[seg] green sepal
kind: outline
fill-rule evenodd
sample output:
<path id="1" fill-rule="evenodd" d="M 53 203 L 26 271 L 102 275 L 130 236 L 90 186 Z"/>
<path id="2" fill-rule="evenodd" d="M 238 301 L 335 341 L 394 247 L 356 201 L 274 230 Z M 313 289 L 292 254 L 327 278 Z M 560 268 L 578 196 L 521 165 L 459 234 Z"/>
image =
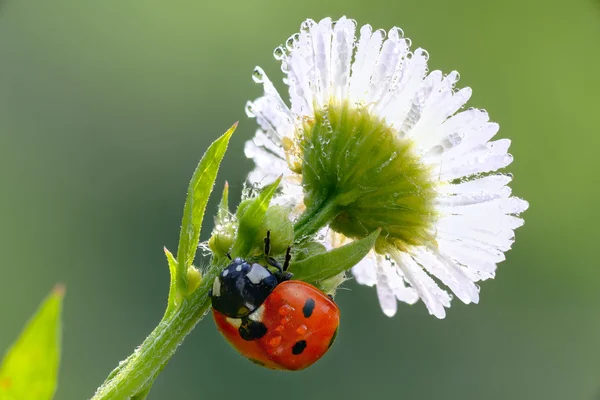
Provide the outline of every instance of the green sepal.
<path id="1" fill-rule="evenodd" d="M 229 193 L 229 187 L 228 182 L 225 182 L 221 200 L 215 220 L 215 227 L 209 240 L 208 245 L 212 253 L 212 256 L 216 258 L 223 258 L 230 250 L 235 237 L 235 220 L 231 215 L 229 211 L 228 201 Z"/>
<path id="2" fill-rule="evenodd" d="M 222 196 L 217 215 L 217 221 L 221 223 L 228 218 L 229 214 L 228 197 L 229 199 L 229 186 L 227 180 L 224 185 Z"/>
<path id="3" fill-rule="evenodd" d="M 374 246 L 381 230 L 377 229 L 365 238 L 357 240 L 343 246 L 327 252 L 311 256 L 299 261 L 292 261 L 289 270 L 294 275 L 294 279 L 301 280 L 319 286 L 319 282 L 333 277 L 351 268 L 364 258 Z"/>
<path id="4" fill-rule="evenodd" d="M 219 167 L 224 155 L 231 137 L 237 126 L 237 122 L 222 136 L 211 144 L 200 161 L 193 175 L 189 185 L 183 216 L 177 255 L 178 260 L 176 285 L 178 291 L 185 293 L 187 289 L 187 270 L 193 263 L 197 249 L 206 206 L 214 185 Z"/>
<path id="5" fill-rule="evenodd" d="M 245 202 L 239 205 L 245 204 L 243 212 L 237 212 L 239 225 L 236 238 L 232 247 L 231 254 L 234 257 L 245 257 L 251 253 L 251 251 L 260 245 L 260 241 L 256 239 L 258 237 L 263 226 L 263 221 L 271 200 L 277 189 L 282 178 L 280 176 L 275 182 L 265 187 L 261 193 L 251 202 Z"/>
<path id="6" fill-rule="evenodd" d="M 0 400 L 49 400 L 53 398 L 57 385 L 60 360 L 61 344 L 61 322 L 62 302 L 64 295 L 64 287 L 56 286 L 24 328 L 19 337 L 6 354 L 0 366 Z"/>

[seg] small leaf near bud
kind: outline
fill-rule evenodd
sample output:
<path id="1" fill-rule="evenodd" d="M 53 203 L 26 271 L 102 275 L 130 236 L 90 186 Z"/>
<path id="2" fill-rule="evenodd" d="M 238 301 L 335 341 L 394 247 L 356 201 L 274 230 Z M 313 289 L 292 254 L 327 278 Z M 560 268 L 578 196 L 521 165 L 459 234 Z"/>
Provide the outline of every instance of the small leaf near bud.
<path id="1" fill-rule="evenodd" d="M 247 199 L 242 201 L 238 206 L 236 212 L 236 216 L 239 221 L 241 219 L 248 208 L 254 201 L 254 199 L 250 198 L 252 199 Z"/>
<path id="2" fill-rule="evenodd" d="M 330 278 L 321 281 L 317 283 L 317 287 L 318 287 L 324 292 L 329 295 L 334 296 L 338 287 L 346 280 L 346 276 L 344 271 Z"/>
<path id="3" fill-rule="evenodd" d="M 271 184 L 266 186 L 257 197 L 243 202 L 239 206 L 237 212 L 238 227 L 237 234 L 231 249 L 231 256 L 238 257 L 246 258 L 253 254 L 257 255 L 262 252 L 264 245 L 263 239 L 266 232 L 263 226 L 264 219 L 271 200 L 277 189 L 281 181 L 281 177 Z"/>

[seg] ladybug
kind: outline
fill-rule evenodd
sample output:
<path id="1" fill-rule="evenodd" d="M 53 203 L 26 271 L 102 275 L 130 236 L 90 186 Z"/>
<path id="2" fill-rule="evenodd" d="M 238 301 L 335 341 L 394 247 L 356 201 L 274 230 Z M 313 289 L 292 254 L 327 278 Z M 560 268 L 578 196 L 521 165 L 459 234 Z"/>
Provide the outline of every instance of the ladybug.
<path id="1" fill-rule="evenodd" d="M 310 366 L 322 357 L 334 342 L 339 326 L 339 308 L 329 296 L 310 284 L 296 280 L 291 280 L 292 276 L 287 270 L 291 259 L 289 247 L 283 267 L 274 259 L 268 256 L 270 247 L 270 232 L 265 239 L 265 252 L 267 263 L 278 270 L 274 273 L 264 266 L 257 263 L 250 263 L 240 258 L 234 259 L 217 277 L 209 294 L 212 302 L 213 317 L 218 329 L 232 346 L 241 354 L 256 364 L 267 368 L 279 370 L 301 370 Z"/>

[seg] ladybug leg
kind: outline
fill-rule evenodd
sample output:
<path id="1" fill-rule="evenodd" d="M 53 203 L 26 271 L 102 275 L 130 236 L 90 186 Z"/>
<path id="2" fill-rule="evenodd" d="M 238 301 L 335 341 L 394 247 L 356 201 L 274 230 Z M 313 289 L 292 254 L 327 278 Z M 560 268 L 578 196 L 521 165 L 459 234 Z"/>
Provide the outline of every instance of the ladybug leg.
<path id="1" fill-rule="evenodd" d="M 228 259 L 232 261 L 231 253 L 229 250 L 226 254 L 226 255 L 228 258 Z"/>
<path id="2" fill-rule="evenodd" d="M 274 267 L 278 270 L 275 275 L 279 282 L 283 282 L 292 278 L 292 274 L 286 271 L 289 267 L 291 256 L 290 252 L 292 247 L 288 247 L 283 267 L 282 267 L 280 263 L 272 257 L 269 256 L 270 250 L 270 230 L 268 230 L 266 236 L 264 240 L 265 246 L 264 253 L 265 251 L 265 257 L 268 264 Z"/>
<path id="3" fill-rule="evenodd" d="M 284 281 L 289 280 L 292 278 L 293 274 L 287 271 L 289 267 L 291 259 L 291 248 L 292 247 L 288 246 L 286 253 L 284 264 L 281 270 L 277 275 L 279 282 L 283 282 Z"/>
<path id="4" fill-rule="evenodd" d="M 283 273 L 284 271 L 284 270 L 277 260 L 274 259 L 274 258 L 267 255 L 266 258 L 267 263 L 272 266 L 276 268 L 277 268 L 279 273 Z"/>

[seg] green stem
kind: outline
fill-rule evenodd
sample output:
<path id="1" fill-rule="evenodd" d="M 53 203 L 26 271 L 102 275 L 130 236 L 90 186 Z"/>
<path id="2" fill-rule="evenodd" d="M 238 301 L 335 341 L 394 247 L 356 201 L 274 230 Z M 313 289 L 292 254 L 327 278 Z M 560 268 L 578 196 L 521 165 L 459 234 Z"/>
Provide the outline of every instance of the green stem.
<path id="1" fill-rule="evenodd" d="M 294 234 L 297 239 L 300 239 L 315 234 L 322 228 L 328 225 L 339 213 L 340 209 L 335 198 L 327 197 L 322 201 L 312 205 L 306 209 L 296 222 L 294 226 Z"/>
<path id="2" fill-rule="evenodd" d="M 98 400 L 129 399 L 133 397 L 143 399 L 147 394 L 153 381 L 172 356 L 177 348 L 200 320 L 203 318 L 210 306 L 210 300 L 208 296 L 208 292 L 216 276 L 221 269 L 221 265 L 212 265 L 204 277 L 199 288 L 183 300 L 179 308 L 165 315 L 159 324 L 136 351 L 127 359 L 127 363 L 111 373 L 109 377 L 97 391 L 92 400 Z"/>

